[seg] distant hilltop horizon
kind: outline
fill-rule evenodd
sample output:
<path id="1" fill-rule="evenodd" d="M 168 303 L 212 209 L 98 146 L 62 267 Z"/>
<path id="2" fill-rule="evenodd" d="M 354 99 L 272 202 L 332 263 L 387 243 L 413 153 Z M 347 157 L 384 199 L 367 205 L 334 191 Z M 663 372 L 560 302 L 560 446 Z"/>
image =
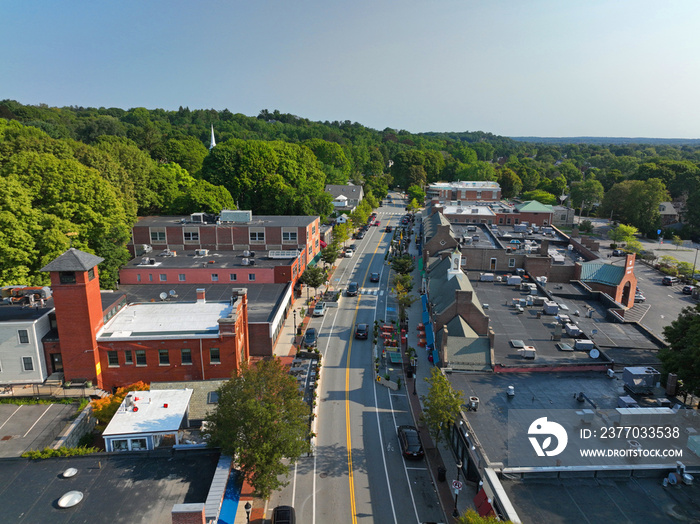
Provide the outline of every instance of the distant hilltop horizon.
<path id="1" fill-rule="evenodd" d="M 509 136 L 513 141 L 523 142 L 553 144 L 570 144 L 574 143 L 579 144 L 605 145 L 636 144 L 661 145 L 700 145 L 700 138 L 659 138 L 637 137 L 592 137 L 588 136 L 574 137 L 547 137 L 525 136 Z"/>

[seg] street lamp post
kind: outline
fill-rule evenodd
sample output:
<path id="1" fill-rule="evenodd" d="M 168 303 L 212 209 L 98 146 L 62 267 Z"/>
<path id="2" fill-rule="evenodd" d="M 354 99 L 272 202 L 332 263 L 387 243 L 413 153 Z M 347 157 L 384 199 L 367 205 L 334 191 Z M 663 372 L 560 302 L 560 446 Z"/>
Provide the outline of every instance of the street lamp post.
<path id="1" fill-rule="evenodd" d="M 457 503 L 459 490 L 455 489 L 455 504 L 453 514 L 454 518 L 459 516 L 459 512 L 457 508 Z M 456 464 L 457 468 L 457 482 L 459 482 L 460 475 L 460 471 L 462 467 L 462 463 L 460 459 Z"/>
<path id="2" fill-rule="evenodd" d="M 417 373 L 417 359 L 414 357 L 412 357 L 413 375 L 413 395 L 416 395 L 416 391 Z"/>
<path id="3" fill-rule="evenodd" d="M 297 326 L 296 317 L 297 313 L 295 308 L 293 311 L 294 330 L 294 332 L 296 337 L 297 330 Z"/>
<path id="4" fill-rule="evenodd" d="M 244 508 L 246 513 L 247 522 L 250 522 L 250 518 L 252 507 L 251 503 L 249 501 L 245 504 Z"/>

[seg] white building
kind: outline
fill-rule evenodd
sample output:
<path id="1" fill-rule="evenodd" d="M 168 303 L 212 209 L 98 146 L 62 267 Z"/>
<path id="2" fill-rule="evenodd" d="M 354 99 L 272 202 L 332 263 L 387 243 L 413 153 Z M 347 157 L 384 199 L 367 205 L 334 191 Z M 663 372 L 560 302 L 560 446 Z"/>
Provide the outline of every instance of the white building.
<path id="1" fill-rule="evenodd" d="M 18 286 L 9 286 L 1 289 L 3 299 L 0 305 L 0 385 L 7 386 L 15 384 L 43 384 L 49 374 L 45 357 L 42 340 L 51 330 L 50 314 L 53 310 L 50 288 Z M 57 371 L 62 371 L 60 359 L 54 364 Z"/>

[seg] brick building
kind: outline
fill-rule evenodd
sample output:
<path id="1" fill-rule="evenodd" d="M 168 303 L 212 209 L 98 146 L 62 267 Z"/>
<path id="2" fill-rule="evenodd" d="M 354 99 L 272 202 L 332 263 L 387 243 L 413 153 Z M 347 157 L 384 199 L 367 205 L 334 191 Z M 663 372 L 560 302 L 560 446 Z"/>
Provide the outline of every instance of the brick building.
<path id="1" fill-rule="evenodd" d="M 462 201 L 500 201 L 501 197 L 501 189 L 498 183 L 489 181 L 457 181 L 453 182 L 439 182 L 431 184 L 425 187 L 425 191 L 427 200 L 437 199 L 444 202 L 455 201 L 455 203 Z"/>
<path id="2" fill-rule="evenodd" d="M 169 380 L 196 380 L 228 377 L 249 359 L 247 289 L 224 286 L 221 296 L 207 300 L 204 289 L 197 289 L 196 300 L 188 302 L 171 302 L 164 291 L 159 302 L 128 303 L 124 293 L 101 293 L 97 266 L 104 259 L 72 248 L 41 269 L 50 273 L 56 317 L 57 336 L 45 338 L 44 349 L 47 366 L 59 356 L 66 380 L 92 380 L 99 388 L 108 389 L 138 381 Z"/>

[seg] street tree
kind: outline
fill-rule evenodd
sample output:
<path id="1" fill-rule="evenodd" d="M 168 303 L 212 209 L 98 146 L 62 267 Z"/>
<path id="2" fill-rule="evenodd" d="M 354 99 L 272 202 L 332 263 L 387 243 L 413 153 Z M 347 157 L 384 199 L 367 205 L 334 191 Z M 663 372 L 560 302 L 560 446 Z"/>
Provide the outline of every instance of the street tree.
<path id="1" fill-rule="evenodd" d="M 415 266 L 411 255 L 406 254 L 399 257 L 395 257 L 392 261 L 391 266 L 393 270 L 397 273 L 401 275 L 405 275 L 410 273 L 414 270 Z"/>
<path id="2" fill-rule="evenodd" d="M 629 242 L 635 239 L 637 234 L 639 233 L 637 228 L 633 226 L 620 223 L 608 232 L 608 236 L 614 243 L 619 244 L 624 244 Z"/>
<path id="3" fill-rule="evenodd" d="M 395 293 L 396 300 L 399 306 L 399 317 L 401 322 L 405 322 L 407 318 L 407 310 L 417 299 L 416 297 L 410 294 L 413 284 L 412 283 L 412 278 L 410 274 L 397 274 L 394 278 L 394 286 L 391 290 Z"/>
<path id="4" fill-rule="evenodd" d="M 417 185 L 412 185 L 408 187 L 407 192 L 408 200 L 411 201 L 415 200 L 419 202 L 425 202 L 425 193 L 422 187 Z"/>
<path id="5" fill-rule="evenodd" d="M 700 303 L 692 307 L 684 308 L 678 318 L 662 329 L 669 346 L 661 349 L 658 356 L 662 363 L 665 372 L 677 374 L 679 380 L 683 381 L 683 391 L 692 394 L 700 393 Z"/>
<path id="6" fill-rule="evenodd" d="M 351 228 L 348 223 L 339 223 L 334 226 L 333 231 L 333 237 L 339 244 L 343 244 L 349 239 L 350 235 Z"/>
<path id="7" fill-rule="evenodd" d="M 332 265 L 339 256 L 340 250 L 338 243 L 334 239 L 334 241 L 327 245 L 325 248 L 321 249 L 321 260 L 327 265 Z"/>
<path id="8" fill-rule="evenodd" d="M 318 266 L 307 266 L 304 272 L 299 279 L 299 282 L 310 287 L 313 287 L 316 293 L 318 288 L 323 285 L 327 278 L 327 272 L 323 269 Z"/>
<path id="9" fill-rule="evenodd" d="M 513 524 L 511 520 L 504 521 L 495 516 L 482 516 L 473 509 L 470 508 L 464 513 L 459 516 L 456 520 L 457 524 Z"/>
<path id="10" fill-rule="evenodd" d="M 422 396 L 423 406 L 423 418 L 431 436 L 436 443 L 442 441 L 446 443 L 449 442 L 449 429 L 458 417 L 464 400 L 461 392 L 454 389 L 442 371 L 436 367 L 432 367 L 431 376 L 425 379 L 429 386 L 428 395 Z"/>
<path id="11" fill-rule="evenodd" d="M 232 456 L 238 465 L 245 479 L 252 485 L 257 495 L 266 498 L 275 490 L 288 484 L 279 478 L 288 473 L 289 467 L 284 461 L 292 464 L 309 449 L 309 409 L 300 396 L 296 382 L 278 358 L 257 361 L 254 367 L 244 363 L 239 374 L 234 376 L 217 390 L 219 400 L 213 411 L 206 417 L 207 425 L 203 432 L 208 436 L 209 445 L 221 448 L 223 454 Z"/>

